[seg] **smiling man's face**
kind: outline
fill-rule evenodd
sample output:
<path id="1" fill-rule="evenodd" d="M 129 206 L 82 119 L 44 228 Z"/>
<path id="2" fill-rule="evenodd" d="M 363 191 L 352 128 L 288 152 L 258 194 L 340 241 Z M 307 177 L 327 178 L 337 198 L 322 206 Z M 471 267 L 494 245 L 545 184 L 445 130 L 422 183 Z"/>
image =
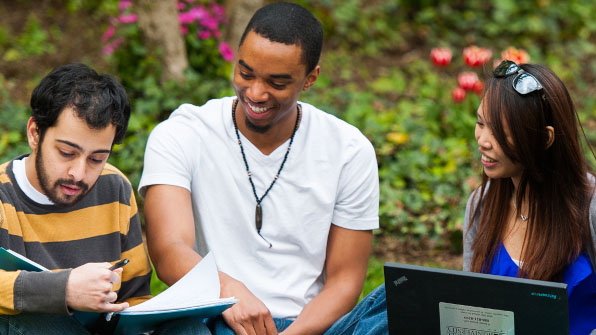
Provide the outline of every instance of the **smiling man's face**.
<path id="1" fill-rule="evenodd" d="M 247 128 L 262 134 L 285 120 L 292 120 L 288 123 L 293 127 L 296 113 L 296 103 L 302 91 L 308 89 L 316 80 L 318 76 L 318 67 L 310 73 L 306 73 L 306 66 L 302 59 L 302 48 L 297 45 L 288 45 L 271 41 L 251 30 L 247 35 L 239 49 L 237 61 L 234 72 L 234 88 L 239 101 L 239 110 L 243 112 Z"/>

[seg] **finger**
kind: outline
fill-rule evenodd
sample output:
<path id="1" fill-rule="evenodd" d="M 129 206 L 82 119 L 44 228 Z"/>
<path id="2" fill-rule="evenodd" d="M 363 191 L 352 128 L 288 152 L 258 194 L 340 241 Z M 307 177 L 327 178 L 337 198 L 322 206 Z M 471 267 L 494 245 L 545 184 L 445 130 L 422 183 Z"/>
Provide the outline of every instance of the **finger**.
<path id="1" fill-rule="evenodd" d="M 113 265 L 107 262 L 103 262 L 101 263 L 95 263 L 101 268 L 106 268 L 108 269 Z"/>
<path id="2" fill-rule="evenodd" d="M 248 333 L 247 333 L 242 325 L 238 323 L 234 323 L 228 322 L 226 320 L 226 322 L 236 335 L 248 335 Z"/>
<path id="3" fill-rule="evenodd" d="M 110 292 L 106 295 L 105 302 L 110 303 L 115 302 L 117 298 L 117 294 L 114 292 Z"/>
<path id="4" fill-rule="evenodd" d="M 248 320 L 243 322 L 242 321 L 242 326 L 246 334 L 249 335 L 264 334 L 262 333 L 257 333 L 254 328 L 253 323 Z"/>
<path id="5" fill-rule="evenodd" d="M 123 310 L 129 307 L 129 304 L 126 302 L 122 303 L 113 304 L 109 303 L 106 303 L 102 309 L 101 312 L 118 312 Z"/>
<path id="6" fill-rule="evenodd" d="M 120 274 L 123 272 L 123 268 L 121 267 L 122 268 L 118 268 L 114 270 L 112 270 L 113 273 Z"/>
<path id="7" fill-rule="evenodd" d="M 113 270 L 110 275 L 110 282 L 111 284 L 118 283 L 120 280 L 120 276 L 116 273 Z"/>
<path id="8" fill-rule="evenodd" d="M 268 313 L 265 317 L 264 321 L 266 329 L 266 334 L 269 335 L 277 335 L 278 333 L 278 331 L 274 321 L 270 313 Z"/>
<path id="9" fill-rule="evenodd" d="M 266 329 L 265 321 L 263 317 L 259 317 L 253 320 L 252 321 L 252 325 L 254 329 L 256 334 L 269 334 Z"/>

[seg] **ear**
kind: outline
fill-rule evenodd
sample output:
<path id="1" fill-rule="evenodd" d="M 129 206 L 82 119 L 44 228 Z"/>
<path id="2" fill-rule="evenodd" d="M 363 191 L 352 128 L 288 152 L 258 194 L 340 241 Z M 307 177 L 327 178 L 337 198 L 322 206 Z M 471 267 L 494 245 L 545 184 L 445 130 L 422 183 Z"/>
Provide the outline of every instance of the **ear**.
<path id="1" fill-rule="evenodd" d="M 548 135 L 548 139 L 546 145 L 547 150 L 554 142 L 555 141 L 555 137 L 554 128 L 551 126 L 547 126 L 546 129 Z"/>
<path id="2" fill-rule="evenodd" d="M 320 66 L 318 65 L 307 75 L 306 80 L 303 89 L 303 91 L 305 91 L 309 89 L 315 83 L 318 78 L 320 71 Z"/>
<path id="3" fill-rule="evenodd" d="M 38 148 L 39 144 L 40 136 L 37 124 L 36 123 L 33 119 L 34 118 L 30 117 L 27 124 L 27 135 L 28 143 L 31 149 L 34 151 Z"/>

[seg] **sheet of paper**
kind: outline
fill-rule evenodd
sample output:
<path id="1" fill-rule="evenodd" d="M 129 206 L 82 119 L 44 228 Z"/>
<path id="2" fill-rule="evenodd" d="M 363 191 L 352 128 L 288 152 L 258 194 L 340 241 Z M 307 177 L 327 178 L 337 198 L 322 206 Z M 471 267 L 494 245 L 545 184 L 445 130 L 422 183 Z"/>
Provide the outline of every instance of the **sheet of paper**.
<path id="1" fill-rule="evenodd" d="M 514 313 L 510 311 L 506 311 L 493 309 L 439 302 L 441 335 L 477 334 L 480 335 L 515 335 L 514 318 Z"/>
<path id="2" fill-rule="evenodd" d="M 216 263 L 213 255 L 209 253 L 192 269 L 182 278 L 169 288 L 153 298 L 145 302 L 126 309 L 122 313 L 131 312 L 143 312 L 180 309 L 210 304 L 213 304 L 219 301 L 220 287 Z"/>

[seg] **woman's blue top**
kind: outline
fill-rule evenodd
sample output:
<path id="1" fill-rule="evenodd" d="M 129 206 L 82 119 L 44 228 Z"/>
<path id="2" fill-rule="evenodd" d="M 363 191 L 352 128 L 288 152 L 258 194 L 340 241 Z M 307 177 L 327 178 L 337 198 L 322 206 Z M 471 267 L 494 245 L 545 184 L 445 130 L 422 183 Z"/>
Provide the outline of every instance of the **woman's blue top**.
<path id="1" fill-rule="evenodd" d="M 581 254 L 576 260 L 569 265 L 565 270 L 563 278 L 563 282 L 568 285 L 567 289 L 569 310 L 570 332 L 571 335 L 583 335 L 590 334 L 592 330 L 596 330 L 596 274 L 592 268 L 589 258 L 586 254 Z M 518 266 L 511 258 L 502 242 L 493 257 L 490 274 L 514 277 L 518 277 Z"/>

